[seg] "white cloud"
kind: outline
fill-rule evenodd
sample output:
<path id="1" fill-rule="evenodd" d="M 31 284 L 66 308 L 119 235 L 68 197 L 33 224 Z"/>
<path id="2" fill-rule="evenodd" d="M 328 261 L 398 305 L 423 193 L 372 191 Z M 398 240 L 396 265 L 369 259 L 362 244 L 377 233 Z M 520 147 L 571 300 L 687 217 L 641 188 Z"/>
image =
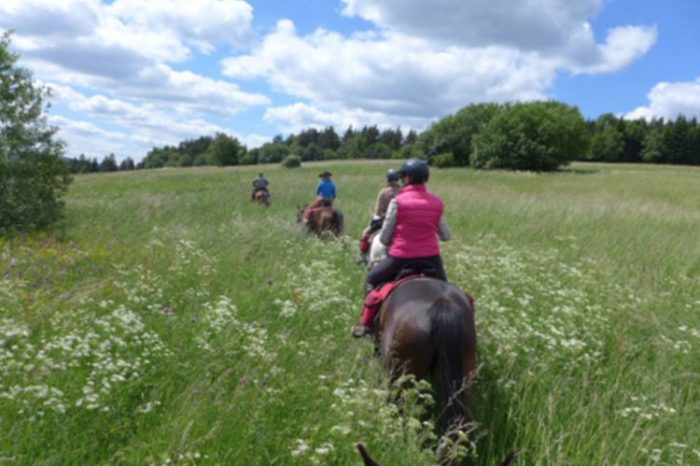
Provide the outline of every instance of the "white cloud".
<path id="1" fill-rule="evenodd" d="M 310 127 L 323 128 L 329 126 L 333 126 L 341 131 L 350 126 L 357 128 L 365 126 L 377 125 L 382 128 L 394 128 L 398 127 L 422 129 L 428 126 L 433 120 L 426 118 L 408 118 L 404 116 L 389 116 L 381 113 L 365 111 L 361 109 L 353 109 L 337 108 L 326 110 L 322 110 L 314 106 L 302 102 L 298 102 L 290 105 L 268 108 L 264 115 L 264 119 L 269 122 L 279 124 L 285 132 L 297 133 Z"/>
<path id="2" fill-rule="evenodd" d="M 298 37 L 291 21 L 279 22 L 277 30 L 267 36 L 253 54 L 223 61 L 224 73 L 233 77 L 265 76 L 276 89 L 299 98 L 307 99 L 318 107 L 339 107 L 407 118 L 431 118 L 453 111 L 469 102 L 542 98 L 555 76 L 555 67 L 533 54 L 526 54 L 502 47 L 472 48 L 453 47 L 443 48 L 423 39 L 397 34 L 381 36 L 362 34 L 349 37 L 320 29 L 308 37 Z"/>
<path id="3" fill-rule="evenodd" d="M 58 135 L 60 139 L 68 141 L 70 146 L 68 156 L 77 157 L 82 154 L 89 158 L 101 159 L 108 154 L 113 153 L 118 156 L 120 160 L 130 155 L 135 160 L 140 159 L 145 153 L 139 144 L 134 144 L 127 133 L 106 130 L 90 122 L 75 120 L 58 115 L 49 115 L 48 122 L 52 125 L 60 128 Z"/>
<path id="4" fill-rule="evenodd" d="M 251 44 L 254 36 L 251 26 L 253 17 L 251 4 L 238 0 L 198 0 L 194 2 L 190 0 L 150 0 L 146 3 L 142 0 L 116 0 L 109 9 L 113 16 L 127 22 L 130 28 L 148 35 L 153 34 L 159 36 L 168 33 L 195 47 L 204 53 L 209 53 L 215 48 L 215 44 L 226 44 L 236 47 L 246 47 Z"/>
<path id="5" fill-rule="evenodd" d="M 343 0 L 345 5 L 344 14 L 361 17 L 376 24 L 384 29 L 467 47 L 495 45 L 511 46 L 523 50 L 541 50 L 559 47 L 567 44 L 572 36 L 587 39 L 587 34 L 582 34 L 586 29 L 587 19 L 598 14 L 603 0 L 438 0 L 427 2 L 423 0 Z"/>
<path id="6" fill-rule="evenodd" d="M 39 38 L 52 39 L 59 37 L 73 37 L 77 35 L 89 35 L 93 33 L 98 23 L 102 8 L 100 2 L 96 0 L 64 0 L 60 1 L 14 0 L 3 0 L 0 4 L 0 27 L 16 29 L 20 36 L 34 36 Z"/>
<path id="7" fill-rule="evenodd" d="M 220 131 L 232 134 L 231 130 L 206 121 L 212 115 L 229 117 L 255 106 L 267 105 L 272 101 L 264 94 L 247 92 L 235 83 L 187 70 L 187 61 L 199 54 L 207 54 L 220 47 L 237 48 L 249 46 L 253 40 L 252 7 L 247 2 L 239 0 L 152 0 L 148 2 L 133 0 L 118 0 L 108 3 L 96 0 L 4 0 L 0 4 L 0 28 L 14 28 L 13 46 L 22 56 L 21 66 L 29 66 L 37 80 L 55 89 L 54 104 L 82 114 L 78 119 L 53 117 L 62 130 L 61 135 L 69 144 L 69 155 L 87 151 L 86 135 L 91 134 L 102 142 L 108 141 L 121 149 L 128 146 L 132 155 L 138 146 L 142 156 L 152 145 L 173 144 L 182 140 Z"/>
<path id="8" fill-rule="evenodd" d="M 199 0 L 195 2 L 184 0 L 116 0 L 110 4 L 95 0 L 4 0 L 0 5 L 0 27 L 16 29 L 18 35 L 32 37 L 45 48 L 51 49 L 57 39 L 73 42 L 83 46 L 88 45 L 129 50 L 133 55 L 159 61 L 181 61 L 189 57 L 192 47 L 203 53 L 209 53 L 221 44 L 242 48 L 250 46 L 254 38 L 252 27 L 252 6 L 246 2 L 239 0 Z"/>
<path id="9" fill-rule="evenodd" d="M 322 28 L 306 36 L 300 36 L 291 20 L 281 20 L 250 54 L 232 57 L 222 61 L 224 74 L 239 79 L 264 78 L 277 90 L 305 101 L 307 105 L 271 109 L 267 113 L 268 119 L 292 128 L 298 127 L 300 117 L 309 124 L 321 125 L 324 120 L 313 112 L 322 112 L 329 125 L 338 110 L 344 115 L 374 115 L 381 121 L 391 121 L 399 118 L 426 121 L 450 113 L 467 104 L 486 101 L 530 100 L 547 98 L 558 72 L 591 73 L 613 72 L 629 64 L 647 52 L 656 40 L 656 29 L 634 26 L 615 27 L 608 31 L 605 42 L 597 43 L 589 20 L 597 15 L 602 7 L 602 0 L 437 0 L 431 3 L 420 0 L 345 0 L 344 14 L 363 18 L 377 25 L 377 30 L 345 36 Z"/>
<path id="10" fill-rule="evenodd" d="M 115 86 L 120 92 L 134 97 L 156 101 L 160 104 L 171 104 L 176 105 L 186 111 L 194 111 L 227 115 L 231 115 L 249 107 L 270 104 L 270 99 L 263 94 L 243 92 L 237 84 L 207 77 L 188 71 L 176 71 L 166 65 L 162 64 L 144 68 L 134 81 Z"/>
<path id="11" fill-rule="evenodd" d="M 191 90 L 190 85 L 204 86 L 206 95 L 213 88 L 220 88 L 219 95 L 229 94 L 237 96 L 224 102 L 228 105 L 234 99 L 238 107 L 266 104 L 267 99 L 260 95 L 243 93 L 238 86 L 184 71 L 176 72 L 171 69 L 174 63 L 180 64 L 198 53 L 208 53 L 221 46 L 246 47 L 252 43 L 252 7 L 242 0 L 201 0 L 194 2 L 183 0 L 154 0 L 147 2 L 132 0 L 116 0 L 110 4 L 95 0 L 5 0 L 0 5 L 0 28 L 14 28 L 16 32 L 14 43 L 24 61 L 31 64 L 40 79 L 53 82 L 74 83 L 97 88 L 108 88 L 126 84 L 120 91 L 141 89 L 141 94 L 150 95 L 152 90 L 171 99 L 179 94 L 186 97 L 197 96 L 196 87 Z M 184 94 L 181 86 L 188 88 Z"/>
<path id="12" fill-rule="evenodd" d="M 603 0 L 439 0 L 428 2 L 421 0 L 342 0 L 345 4 L 344 14 L 352 16 L 358 16 L 374 23 L 383 30 L 419 37 L 448 46 L 477 47 L 501 46 L 524 52 L 534 52 L 562 66 L 570 67 L 578 72 L 610 72 L 625 66 L 645 53 L 656 40 L 655 28 L 634 27 L 628 26 L 611 30 L 604 45 L 597 44 L 590 22 L 602 9 Z"/>
<path id="13" fill-rule="evenodd" d="M 695 117 L 700 119 L 700 77 L 694 81 L 673 83 L 665 82 L 657 83 L 647 96 L 649 100 L 649 105 L 639 107 L 624 116 L 629 119 L 643 118 L 649 120 L 655 118 L 675 119 L 681 114 L 689 118 Z"/>
<path id="14" fill-rule="evenodd" d="M 653 46 L 657 39 L 657 30 L 653 27 L 649 28 L 641 27 L 627 26 L 610 29 L 605 44 L 596 45 L 596 53 L 588 63 L 579 64 L 574 62 L 570 63 L 570 69 L 575 72 L 582 73 L 607 73 L 616 71 L 627 66 L 643 55 Z"/>
<path id="15" fill-rule="evenodd" d="M 70 143 L 69 156 L 76 156 L 80 153 L 100 158 L 112 151 L 120 158 L 129 154 L 136 159 L 142 158 L 153 146 L 175 145 L 186 139 L 194 139 L 204 135 L 212 135 L 218 132 L 231 134 L 246 144 L 254 143 L 260 145 L 260 135 L 235 135 L 227 128 L 208 122 L 202 118 L 194 117 L 188 112 L 171 111 L 151 104 L 110 98 L 102 94 L 85 95 L 68 86 L 52 86 L 53 100 L 57 105 L 68 107 L 72 112 L 90 116 L 90 122 L 52 115 L 49 122 L 60 128 L 58 136 Z M 112 147 L 106 153 L 105 147 Z M 103 127 L 113 128 L 107 131 Z"/>

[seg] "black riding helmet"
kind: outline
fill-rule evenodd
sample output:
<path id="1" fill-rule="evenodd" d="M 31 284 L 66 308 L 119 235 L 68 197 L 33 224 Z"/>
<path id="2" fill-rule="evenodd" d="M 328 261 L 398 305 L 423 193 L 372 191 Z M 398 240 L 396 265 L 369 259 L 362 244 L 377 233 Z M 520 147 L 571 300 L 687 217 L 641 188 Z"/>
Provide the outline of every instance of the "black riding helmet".
<path id="1" fill-rule="evenodd" d="M 389 169 L 386 174 L 387 182 L 391 183 L 394 182 L 398 182 L 400 178 L 399 172 L 397 170 L 393 169 Z"/>
<path id="2" fill-rule="evenodd" d="M 412 183 L 424 183 L 428 181 L 429 177 L 429 166 L 425 161 L 417 159 L 407 159 L 402 165 L 399 170 L 399 174 L 401 177 L 406 176 L 412 176 Z"/>

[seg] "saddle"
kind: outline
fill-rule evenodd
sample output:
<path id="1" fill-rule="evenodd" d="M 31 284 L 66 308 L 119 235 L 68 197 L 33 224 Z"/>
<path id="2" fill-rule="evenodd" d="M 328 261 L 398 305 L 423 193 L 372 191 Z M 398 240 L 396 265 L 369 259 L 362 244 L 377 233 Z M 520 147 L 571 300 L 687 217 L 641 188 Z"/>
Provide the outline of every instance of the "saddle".
<path id="1" fill-rule="evenodd" d="M 424 261 L 416 261 L 408 264 L 402 268 L 394 281 L 384 283 L 372 290 L 370 290 L 365 298 L 361 322 L 365 325 L 371 324 L 372 327 L 376 328 L 381 318 L 381 305 L 388 299 L 391 294 L 403 284 L 408 281 L 419 278 L 434 278 L 436 275 L 435 267 L 431 263 Z M 475 300 L 469 293 L 463 293 L 474 310 Z"/>
<path id="2" fill-rule="evenodd" d="M 431 276 L 423 273 L 416 273 L 415 269 L 409 269 L 403 268 L 399 275 L 394 281 L 383 283 L 374 289 L 369 291 L 365 298 L 363 313 L 361 320 L 364 325 L 371 324 L 372 327 L 376 327 L 381 317 L 381 305 L 388 299 L 390 295 L 404 283 L 413 279 Z"/>

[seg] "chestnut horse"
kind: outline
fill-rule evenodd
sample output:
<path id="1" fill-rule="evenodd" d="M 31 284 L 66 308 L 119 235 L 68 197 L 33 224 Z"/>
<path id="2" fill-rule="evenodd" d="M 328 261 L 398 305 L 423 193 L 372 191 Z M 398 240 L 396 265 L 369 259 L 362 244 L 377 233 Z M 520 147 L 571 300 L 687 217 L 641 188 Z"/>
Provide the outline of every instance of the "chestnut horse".
<path id="1" fill-rule="evenodd" d="M 375 340 L 384 366 L 389 370 L 392 381 L 405 373 L 414 375 L 418 378 L 430 380 L 436 392 L 441 423 L 444 431 L 471 421 L 469 406 L 468 388 L 477 367 L 477 345 L 473 305 L 460 288 L 446 281 L 428 277 L 421 277 L 406 281 L 393 291 L 382 306 Z"/>
<path id="2" fill-rule="evenodd" d="M 255 192 L 253 200 L 257 203 L 264 205 L 267 207 L 271 206 L 270 205 L 269 196 L 269 192 L 268 192 L 264 190 L 259 190 Z"/>
<path id="3" fill-rule="evenodd" d="M 331 232 L 338 236 L 343 233 L 344 221 L 343 214 L 338 210 L 333 208 L 332 205 L 323 205 L 312 209 L 311 215 L 307 215 L 308 204 L 303 206 L 297 206 L 297 222 L 300 223 L 304 222 L 308 233 L 314 233 L 320 236 L 325 231 Z"/>

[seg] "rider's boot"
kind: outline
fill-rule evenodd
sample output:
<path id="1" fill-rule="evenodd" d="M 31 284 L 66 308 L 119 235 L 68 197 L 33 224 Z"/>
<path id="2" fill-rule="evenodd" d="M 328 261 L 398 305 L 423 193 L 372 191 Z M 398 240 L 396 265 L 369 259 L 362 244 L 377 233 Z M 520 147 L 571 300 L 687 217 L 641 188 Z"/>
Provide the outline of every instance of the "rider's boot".
<path id="1" fill-rule="evenodd" d="M 366 289 L 365 298 L 363 301 L 363 308 L 360 319 L 360 325 L 352 327 L 351 331 L 352 337 L 358 338 L 371 335 L 375 329 L 373 328 L 374 318 L 378 310 L 378 306 L 369 307 L 365 302 L 367 295 L 373 288 L 370 284 L 366 284 Z"/>
<path id="2" fill-rule="evenodd" d="M 352 327 L 351 332 L 351 333 L 354 338 L 359 338 L 367 336 L 369 336 L 373 333 L 373 329 L 370 327 L 363 325 L 359 325 Z"/>

